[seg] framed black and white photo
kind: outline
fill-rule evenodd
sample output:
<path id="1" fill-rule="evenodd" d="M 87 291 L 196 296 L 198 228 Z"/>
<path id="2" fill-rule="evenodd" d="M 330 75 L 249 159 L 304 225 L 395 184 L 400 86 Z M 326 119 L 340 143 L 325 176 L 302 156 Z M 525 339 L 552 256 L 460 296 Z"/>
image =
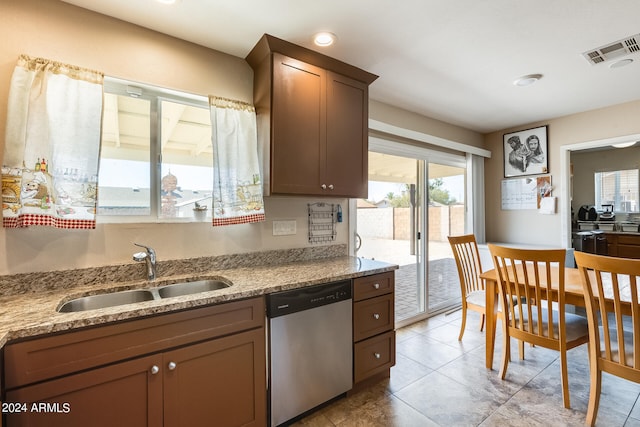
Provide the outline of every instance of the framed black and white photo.
<path id="1" fill-rule="evenodd" d="M 504 134 L 503 139 L 504 167 L 504 178 L 530 175 L 545 174 L 549 172 L 548 161 L 548 149 L 547 126 L 541 126 L 535 128 Z"/>

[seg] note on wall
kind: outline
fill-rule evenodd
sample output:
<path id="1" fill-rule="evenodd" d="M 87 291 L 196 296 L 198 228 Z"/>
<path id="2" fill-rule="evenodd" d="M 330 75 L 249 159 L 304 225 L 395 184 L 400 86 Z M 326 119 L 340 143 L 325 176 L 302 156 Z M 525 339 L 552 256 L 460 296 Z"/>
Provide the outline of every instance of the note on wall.
<path id="1" fill-rule="evenodd" d="M 502 180 L 501 197 L 501 206 L 502 210 L 514 210 L 537 209 L 540 207 L 540 201 L 542 197 L 547 197 L 551 195 L 551 175 L 530 178 L 508 179 Z"/>
<path id="2" fill-rule="evenodd" d="M 546 214 L 550 215 L 556 213 L 556 197 L 541 197 L 540 207 L 538 211 L 541 214 Z"/>

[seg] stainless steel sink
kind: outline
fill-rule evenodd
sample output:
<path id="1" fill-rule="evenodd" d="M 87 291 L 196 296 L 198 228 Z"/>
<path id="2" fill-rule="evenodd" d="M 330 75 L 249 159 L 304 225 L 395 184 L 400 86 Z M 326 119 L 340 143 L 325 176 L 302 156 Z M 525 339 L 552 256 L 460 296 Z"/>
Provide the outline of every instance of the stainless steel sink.
<path id="1" fill-rule="evenodd" d="M 131 290 L 87 296 L 71 300 L 62 305 L 58 310 L 58 312 L 66 313 L 105 308 L 122 305 L 146 301 L 154 300 L 154 296 L 152 292 L 148 290 Z"/>
<path id="2" fill-rule="evenodd" d="M 215 279 L 209 279 L 205 280 L 178 283 L 164 286 L 157 288 L 159 296 L 163 298 L 175 297 L 216 290 L 226 288 L 232 285 L 230 283 Z"/>
<path id="3" fill-rule="evenodd" d="M 74 299 L 63 304 L 57 311 L 63 313 L 77 312 L 111 307 L 128 304 L 174 297 L 189 295 L 231 287 L 233 283 L 221 278 L 216 279 L 207 279 L 167 284 L 152 288 L 121 291 L 88 296 Z"/>

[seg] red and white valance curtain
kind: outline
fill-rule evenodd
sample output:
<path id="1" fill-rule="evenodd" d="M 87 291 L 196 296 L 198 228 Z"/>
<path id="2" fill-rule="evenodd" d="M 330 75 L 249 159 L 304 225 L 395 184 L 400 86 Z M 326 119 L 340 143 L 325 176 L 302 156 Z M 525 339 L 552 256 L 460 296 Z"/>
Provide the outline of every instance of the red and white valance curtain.
<path id="1" fill-rule="evenodd" d="M 98 72 L 41 58 L 32 58 L 22 54 L 13 72 L 9 94 L 4 155 L 2 165 L 2 180 L 3 226 L 13 228 L 42 225 L 60 228 L 87 229 L 95 228 L 95 220 L 97 197 L 97 182 L 100 148 L 103 95 L 103 74 Z"/>
<path id="2" fill-rule="evenodd" d="M 212 141 L 214 161 L 213 220 L 213 226 L 251 223 L 265 221 L 262 184 L 258 159 L 257 130 L 255 109 L 252 105 L 239 101 L 210 96 L 210 112 L 212 128 Z"/>

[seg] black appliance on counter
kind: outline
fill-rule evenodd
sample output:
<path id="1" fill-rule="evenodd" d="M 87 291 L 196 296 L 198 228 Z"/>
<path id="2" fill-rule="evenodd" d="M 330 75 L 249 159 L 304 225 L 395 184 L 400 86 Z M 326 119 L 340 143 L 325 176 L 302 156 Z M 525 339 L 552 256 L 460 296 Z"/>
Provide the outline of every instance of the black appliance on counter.
<path id="1" fill-rule="evenodd" d="M 578 213 L 578 220 L 583 221 L 596 221 L 598 217 L 597 211 L 596 210 L 594 206 L 582 205 L 579 210 Z"/>

